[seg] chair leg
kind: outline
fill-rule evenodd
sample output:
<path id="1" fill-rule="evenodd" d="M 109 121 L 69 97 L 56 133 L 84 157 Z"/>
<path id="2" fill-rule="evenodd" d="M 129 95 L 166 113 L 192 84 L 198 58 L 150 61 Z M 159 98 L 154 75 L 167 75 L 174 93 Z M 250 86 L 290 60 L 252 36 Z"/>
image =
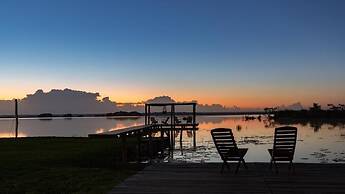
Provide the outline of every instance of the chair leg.
<path id="1" fill-rule="evenodd" d="M 243 166 L 244 164 L 245 169 L 248 169 L 248 166 L 246 164 L 244 159 L 242 157 Z"/>
<path id="2" fill-rule="evenodd" d="M 182 142 L 182 138 L 183 132 L 181 129 L 180 134 L 180 142 Z"/>
<path id="3" fill-rule="evenodd" d="M 295 167 L 292 160 L 290 161 L 289 172 L 292 167 L 292 173 L 295 174 Z"/>
<path id="4" fill-rule="evenodd" d="M 229 163 L 225 162 L 226 168 L 227 166 L 228 172 L 230 170 L 230 166 Z"/>
<path id="5" fill-rule="evenodd" d="M 223 161 L 221 171 L 222 174 L 224 170 L 224 169 L 225 168 L 223 167 L 228 165 L 226 161 Z"/>
<path id="6" fill-rule="evenodd" d="M 241 163 L 241 159 L 240 161 L 239 159 L 238 164 L 236 168 L 235 174 L 237 174 L 238 171 Z"/>
<path id="7" fill-rule="evenodd" d="M 221 167 L 221 172 L 222 174 L 224 170 L 224 166 L 226 166 L 229 171 L 230 169 L 230 165 L 225 161 L 223 161 L 222 168 Z"/>
<path id="8" fill-rule="evenodd" d="M 273 164 L 273 159 L 271 157 L 270 166 L 271 171 L 272 170 Z"/>
<path id="9" fill-rule="evenodd" d="M 275 160 L 274 161 L 274 162 L 276 174 L 278 174 L 278 166 Z"/>

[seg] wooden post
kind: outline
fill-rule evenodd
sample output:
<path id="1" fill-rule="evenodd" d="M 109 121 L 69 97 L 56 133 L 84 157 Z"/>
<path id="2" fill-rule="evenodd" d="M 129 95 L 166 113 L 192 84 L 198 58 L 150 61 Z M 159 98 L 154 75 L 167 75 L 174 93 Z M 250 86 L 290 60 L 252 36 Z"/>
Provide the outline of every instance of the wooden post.
<path id="1" fill-rule="evenodd" d="M 193 146 L 195 150 L 196 148 L 196 104 L 193 104 Z"/>
<path id="2" fill-rule="evenodd" d="M 171 116 L 170 123 L 171 123 L 169 131 L 168 129 L 169 139 L 169 147 L 171 151 L 172 149 L 172 130 L 174 121 L 173 106 L 172 104 L 171 106 Z"/>
<path id="3" fill-rule="evenodd" d="M 173 119 L 171 127 L 171 138 L 172 150 L 174 150 L 175 142 L 175 136 L 174 132 L 175 128 L 175 107 L 176 106 L 172 105 L 172 115 Z"/>
<path id="4" fill-rule="evenodd" d="M 19 100 L 15 99 L 15 120 L 16 118 L 15 125 L 15 138 L 18 138 L 18 122 L 19 124 L 18 119 L 18 101 Z"/>
<path id="5" fill-rule="evenodd" d="M 151 120 L 150 121 L 151 107 L 152 106 L 148 105 L 148 114 L 147 118 L 148 122 L 147 120 L 148 124 L 150 124 Z"/>
<path id="6" fill-rule="evenodd" d="M 148 134 L 149 135 L 148 139 L 149 137 L 149 144 L 148 142 L 149 146 L 148 144 L 149 151 L 148 149 L 149 153 L 150 163 L 152 162 L 153 154 L 153 150 L 152 135 L 150 130 Z"/>
<path id="7" fill-rule="evenodd" d="M 182 145 L 183 147 L 182 140 L 183 131 L 181 127 L 180 136 L 180 147 L 181 155 L 183 155 L 183 148 Z"/>
<path id="8" fill-rule="evenodd" d="M 145 104 L 145 125 L 147 125 L 148 124 L 147 119 L 147 104 Z"/>

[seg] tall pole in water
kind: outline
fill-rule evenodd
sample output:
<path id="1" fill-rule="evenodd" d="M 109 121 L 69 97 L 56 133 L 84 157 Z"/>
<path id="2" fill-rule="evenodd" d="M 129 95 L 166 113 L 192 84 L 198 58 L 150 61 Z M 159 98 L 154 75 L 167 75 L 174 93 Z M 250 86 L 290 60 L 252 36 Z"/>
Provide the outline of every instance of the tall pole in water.
<path id="1" fill-rule="evenodd" d="M 15 120 L 16 118 L 15 127 L 15 138 L 19 137 L 18 136 L 18 101 L 19 100 L 15 99 Z"/>

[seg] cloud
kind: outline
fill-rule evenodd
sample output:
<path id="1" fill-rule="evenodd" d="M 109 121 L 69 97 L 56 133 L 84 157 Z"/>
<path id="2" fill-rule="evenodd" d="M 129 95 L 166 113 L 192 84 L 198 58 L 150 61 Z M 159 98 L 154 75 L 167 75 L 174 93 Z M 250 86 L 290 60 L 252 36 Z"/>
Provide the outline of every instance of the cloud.
<path id="1" fill-rule="evenodd" d="M 170 97 L 168 96 L 159 96 L 157 97 L 156 97 L 152 99 L 147 100 L 146 103 L 173 103 L 177 102 Z"/>
<path id="2" fill-rule="evenodd" d="M 290 105 L 284 106 L 286 105 L 282 105 L 277 107 L 279 111 L 280 110 L 300 110 L 304 109 L 303 105 L 299 102 L 295 103 L 294 103 Z"/>
<path id="3" fill-rule="evenodd" d="M 112 112 L 116 111 L 117 106 L 115 102 L 110 101 L 109 98 L 104 98 L 101 100 L 97 99 L 100 97 L 99 93 L 93 93 L 89 92 L 79 91 L 68 89 L 60 90 L 54 89 L 46 93 L 42 90 L 38 90 L 33 94 L 29 94 L 24 98 L 19 101 L 19 114 L 34 114 L 47 113 L 62 114 L 67 113 L 76 114 L 80 113 L 84 114 L 91 113 L 97 113 Z M 14 108 L 13 102 L 4 102 L 0 101 L 0 114 L 12 114 L 13 111 L 9 111 Z"/>
<path id="4" fill-rule="evenodd" d="M 64 114 L 68 113 L 75 114 L 95 114 L 112 112 L 123 111 L 133 111 L 144 112 L 144 102 L 138 103 L 119 103 L 112 101 L 107 97 L 100 99 L 101 97 L 99 93 L 80 91 L 69 89 L 60 90 L 58 89 L 54 89 L 48 92 L 44 92 L 43 90 L 38 90 L 33 94 L 29 94 L 24 98 L 19 101 L 19 114 L 39 114 L 43 113 Z M 241 108 L 236 106 L 230 107 L 226 107 L 220 104 L 198 104 L 197 109 L 198 112 L 236 112 L 257 111 L 261 111 L 263 108 Z M 14 102 L 9 100 L 0 100 L 0 115 L 12 115 L 14 112 Z M 176 102 L 174 99 L 168 96 L 160 96 L 147 100 L 146 103 L 167 103 Z M 281 106 L 282 109 L 297 109 L 303 106 L 299 103 L 296 103 L 289 106 Z M 185 106 L 177 107 L 176 111 L 191 111 L 191 107 Z M 162 111 L 162 106 L 153 110 L 154 111 Z"/>

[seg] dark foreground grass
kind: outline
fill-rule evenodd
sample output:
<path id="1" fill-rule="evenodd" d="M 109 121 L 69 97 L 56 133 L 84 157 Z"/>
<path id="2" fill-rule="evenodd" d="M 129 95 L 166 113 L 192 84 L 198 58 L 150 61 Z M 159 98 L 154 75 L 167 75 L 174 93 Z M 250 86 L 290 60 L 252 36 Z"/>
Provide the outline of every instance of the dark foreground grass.
<path id="1" fill-rule="evenodd" d="M 21 138 L 17 140 L 13 139 L 0 139 L 0 193 L 98 193 L 105 193 L 122 180 L 140 170 L 143 166 L 135 164 L 121 165 L 119 162 L 121 154 L 120 149 L 120 144 L 113 139 L 66 138 L 60 138 L 51 137 L 47 138 Z"/>

